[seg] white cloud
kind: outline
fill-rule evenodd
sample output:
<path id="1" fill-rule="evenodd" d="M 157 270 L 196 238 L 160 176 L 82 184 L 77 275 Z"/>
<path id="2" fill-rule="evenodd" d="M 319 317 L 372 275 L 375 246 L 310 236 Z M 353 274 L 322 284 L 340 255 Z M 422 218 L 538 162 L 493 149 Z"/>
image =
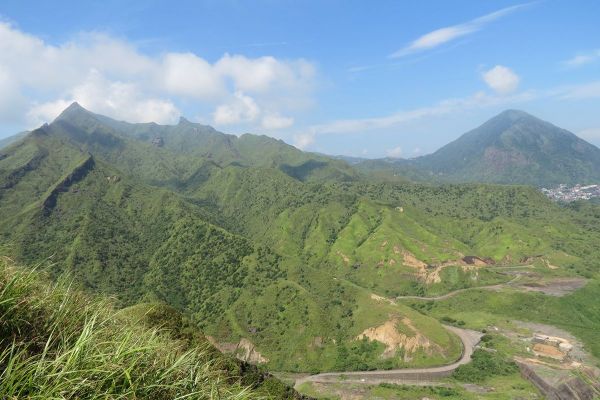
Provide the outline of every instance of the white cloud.
<path id="1" fill-rule="evenodd" d="M 72 102 L 76 101 L 86 108 L 114 118 L 135 122 L 175 123 L 180 115 L 179 109 L 170 101 L 145 96 L 138 86 L 132 83 L 126 83 L 118 81 L 109 81 L 96 70 L 92 70 L 85 81 L 69 90 L 64 99 L 60 99 L 35 105 L 28 112 L 29 121 L 34 126 L 53 119 Z"/>
<path id="2" fill-rule="evenodd" d="M 478 31 L 483 28 L 486 24 L 527 6 L 532 3 L 526 3 L 504 8 L 464 23 L 438 29 L 430 32 L 418 38 L 403 48 L 390 55 L 390 58 L 398 58 L 422 51 L 429 50 L 449 42 Z"/>
<path id="3" fill-rule="evenodd" d="M 265 115 L 262 119 L 261 126 L 266 129 L 269 130 L 282 129 L 290 127 L 294 124 L 294 119 L 291 117 L 286 117 L 276 113 L 272 114 Z"/>
<path id="4" fill-rule="evenodd" d="M 570 59 L 563 62 L 563 65 L 574 68 L 574 67 L 578 67 L 600 60 L 600 49 L 597 49 L 586 53 L 582 53 L 575 56 Z"/>
<path id="5" fill-rule="evenodd" d="M 600 98 L 600 81 L 594 81 L 578 85 L 574 85 L 564 86 L 557 89 L 551 91 L 552 94 L 557 97 L 564 100 L 580 100 L 594 98 Z"/>
<path id="6" fill-rule="evenodd" d="M 315 132 L 309 132 L 307 133 L 303 133 L 294 135 L 294 146 L 298 148 L 298 149 L 305 150 L 315 142 Z"/>
<path id="7" fill-rule="evenodd" d="M 169 52 L 156 56 L 149 56 L 140 52 L 128 42 L 103 34 L 93 33 L 81 34 L 58 46 L 49 44 L 38 37 L 24 32 L 5 22 L 0 22 L 0 90 L 4 99 L 0 101 L 0 122 L 8 122 L 8 115 L 25 123 L 39 122 L 55 115 L 58 108 L 74 99 L 90 110 L 133 122 L 142 121 L 171 122 L 180 112 L 177 106 L 184 105 L 195 114 L 200 110 L 214 109 L 214 115 L 224 124 L 235 120 L 248 124 L 244 129 L 251 129 L 269 125 L 288 126 L 293 119 L 290 115 L 301 110 L 312 102 L 316 76 L 315 66 L 305 60 L 282 60 L 272 57 L 249 58 L 244 56 L 227 54 L 212 63 L 195 54 L 187 52 Z M 261 109 L 269 110 L 268 116 L 260 114 Z"/>
<path id="8" fill-rule="evenodd" d="M 29 126 L 34 127 L 38 126 L 46 122 L 51 121 L 55 118 L 72 103 L 72 101 L 59 99 L 59 100 L 52 101 L 39 104 L 34 104 L 27 112 L 27 118 Z"/>
<path id="9" fill-rule="evenodd" d="M 387 150 L 386 153 L 387 156 L 393 158 L 400 158 L 402 154 L 402 148 L 399 146 L 392 148 Z"/>
<path id="10" fill-rule="evenodd" d="M 182 53 L 178 54 L 172 53 L 166 55 L 163 62 L 164 69 L 162 74 L 166 91 L 176 95 L 187 96 L 192 98 L 209 99 L 213 99 L 222 96 L 226 93 L 224 83 L 213 66 L 203 59 L 191 53 Z"/>
<path id="11" fill-rule="evenodd" d="M 482 76 L 486 84 L 492 89 L 501 95 L 513 92 L 518 88 L 520 77 L 509 68 L 501 65 L 497 65 L 484 73 L 483 72 Z"/>
<path id="12" fill-rule="evenodd" d="M 264 93 L 272 90 L 276 87 L 294 88 L 298 89 L 311 82 L 315 75 L 315 69 L 312 64 L 302 59 L 290 62 L 282 62 L 270 56 L 252 59 L 239 55 L 233 55 L 226 54 L 213 66 L 220 75 L 231 79 L 234 85 L 241 90 L 247 92 Z"/>
<path id="13" fill-rule="evenodd" d="M 14 81 L 6 70 L 0 64 L 0 121 L 11 122 L 19 119 L 14 117 L 26 108 L 26 101 L 20 92 L 18 84 Z"/>
<path id="14" fill-rule="evenodd" d="M 314 136 L 322 134 L 338 134 L 373 131 L 395 127 L 419 119 L 440 116 L 471 109 L 505 105 L 511 105 L 532 100 L 540 96 L 534 92 L 523 92 L 508 96 L 490 95 L 482 92 L 478 92 L 468 97 L 448 99 L 440 101 L 432 106 L 400 111 L 386 116 L 367 118 L 338 120 L 323 124 L 316 125 L 311 128 Z"/>
<path id="15" fill-rule="evenodd" d="M 232 100 L 227 104 L 223 104 L 217 107 L 213 115 L 213 120 L 216 125 L 229 125 L 255 121 L 258 117 L 260 113 L 260 109 L 255 101 L 252 97 L 246 95 L 242 92 L 238 90 L 234 95 Z"/>

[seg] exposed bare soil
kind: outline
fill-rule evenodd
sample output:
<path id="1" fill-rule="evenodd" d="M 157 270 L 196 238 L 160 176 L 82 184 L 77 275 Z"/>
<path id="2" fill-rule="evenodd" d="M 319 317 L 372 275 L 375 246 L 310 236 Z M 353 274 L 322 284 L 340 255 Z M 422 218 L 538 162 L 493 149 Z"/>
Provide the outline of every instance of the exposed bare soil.
<path id="1" fill-rule="evenodd" d="M 404 357 L 405 361 L 410 360 L 410 355 L 419 349 L 423 349 L 429 353 L 432 347 L 438 347 L 431 343 L 427 337 L 425 336 L 414 327 L 411 320 L 407 318 L 400 318 L 394 316 L 381 325 L 366 329 L 356 338 L 360 340 L 365 337 L 370 340 L 374 340 L 384 344 L 386 348 L 383 354 L 383 358 L 389 358 L 394 356 L 399 349 L 404 349 L 405 353 Z M 409 336 L 403 333 L 399 332 L 397 328 L 398 324 L 402 324 L 415 334 Z"/>

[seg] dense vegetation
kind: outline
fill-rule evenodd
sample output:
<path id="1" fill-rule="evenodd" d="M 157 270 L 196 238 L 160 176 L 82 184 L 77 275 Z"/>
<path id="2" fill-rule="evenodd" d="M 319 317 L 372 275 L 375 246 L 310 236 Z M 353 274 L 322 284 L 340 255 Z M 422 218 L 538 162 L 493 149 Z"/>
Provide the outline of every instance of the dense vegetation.
<path id="1" fill-rule="evenodd" d="M 448 364 L 460 355 L 460 344 L 438 321 L 446 316 L 472 326 L 472 321 L 444 308 L 447 303 L 462 311 L 465 304 L 446 302 L 430 306 L 394 304 L 381 299 L 405 295 L 439 295 L 457 289 L 501 283 L 512 279 L 499 268 L 470 268 L 462 258 L 472 256 L 504 267 L 527 263 L 548 277 L 575 276 L 598 279 L 598 212 L 594 205 L 558 206 L 530 187 L 471 184 L 428 185 L 399 181 L 368 181 L 343 162 L 302 152 L 279 141 L 247 134 L 238 138 L 183 120 L 178 125 L 128 124 L 92 114 L 74 105 L 54 121 L 0 152 L 0 242 L 3 252 L 31 265 L 50 261 L 49 274 L 56 280 L 66 273 L 84 290 L 113 295 L 119 307 L 162 301 L 187 314 L 189 321 L 222 346 L 237 349 L 243 338 L 253 345 L 270 369 L 296 371 L 386 368 Z M 420 350 L 406 358 L 401 347 L 393 358 L 381 359 L 384 344 L 356 339 L 367 328 L 375 328 L 392 319 L 398 319 L 397 330 L 410 337 L 421 332 L 432 344 L 429 351 Z M 519 301 L 560 324 L 573 323 L 567 313 L 571 297 L 545 300 L 545 296 L 520 293 Z M 516 297 L 504 298 L 500 292 L 482 300 L 476 306 L 504 316 Z M 581 332 L 597 323 L 592 309 Z M 566 310 L 555 318 L 548 310 L 548 305 Z M 480 292 L 472 291 L 454 299 L 463 299 Z M 592 341 L 591 334 L 582 333 L 583 339 Z M 548 269 L 547 264 L 561 265 L 559 269 Z"/>
<path id="2" fill-rule="evenodd" d="M 473 353 L 471 363 L 462 365 L 454 372 L 453 377 L 459 381 L 476 383 L 481 382 L 490 377 L 510 375 L 518 372 L 518 366 L 513 362 L 505 359 L 496 353 L 483 350 L 477 350 Z"/>

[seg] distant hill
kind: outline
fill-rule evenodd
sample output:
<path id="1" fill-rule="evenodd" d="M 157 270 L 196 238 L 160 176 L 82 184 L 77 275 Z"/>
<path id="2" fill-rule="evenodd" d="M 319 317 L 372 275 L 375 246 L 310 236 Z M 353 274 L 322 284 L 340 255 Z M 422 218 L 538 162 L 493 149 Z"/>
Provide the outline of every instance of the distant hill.
<path id="1" fill-rule="evenodd" d="M 1 149 L 8 146 L 13 143 L 25 137 L 29 132 L 30 131 L 24 131 L 2 139 L 0 139 L 0 149 Z"/>
<path id="2" fill-rule="evenodd" d="M 449 182 L 471 182 L 517 184 L 527 184 L 537 186 L 550 186 L 562 183 L 596 183 L 600 181 L 600 149 L 569 132 L 524 112 L 516 110 L 507 110 L 431 154 L 411 160 L 371 160 L 360 163 L 359 168 L 370 170 L 386 170 L 395 172 L 416 180 L 425 180 Z"/>
<path id="3" fill-rule="evenodd" d="M 304 152 L 266 136 L 246 135 L 239 138 L 183 120 L 177 125 L 129 124 L 97 115 L 73 104 L 55 120 L 0 151 L 0 250 L 28 266 L 53 260 L 47 270 L 54 279 L 67 272 L 85 291 L 113 295 L 120 306 L 132 305 L 142 301 L 162 301 L 186 313 L 220 350 L 235 351 L 240 358 L 279 370 L 305 371 L 310 369 L 359 368 L 403 365 L 403 358 L 380 359 L 383 345 L 359 346 L 356 337 L 365 329 L 389 319 L 389 315 L 404 315 L 412 326 L 424 333 L 434 350 L 416 365 L 444 363 L 460 354 L 460 343 L 436 321 L 403 305 L 381 302 L 371 296 L 371 291 L 344 280 L 331 279 L 330 271 L 319 263 L 326 245 L 347 218 L 358 195 L 330 185 L 350 184 L 355 173 L 347 163 Z M 308 242 L 316 244 L 314 259 L 308 265 Z M 351 352 L 350 357 L 336 355 L 347 350 Z M 399 320 L 398 327 L 410 328 Z"/>

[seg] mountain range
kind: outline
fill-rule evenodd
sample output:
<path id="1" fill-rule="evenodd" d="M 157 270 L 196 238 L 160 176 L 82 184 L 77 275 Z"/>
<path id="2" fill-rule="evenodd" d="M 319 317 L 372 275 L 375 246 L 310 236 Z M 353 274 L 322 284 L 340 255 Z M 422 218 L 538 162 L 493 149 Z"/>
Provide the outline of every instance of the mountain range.
<path id="1" fill-rule="evenodd" d="M 31 131 L 0 150 L 0 246 L 3 252 L 24 264 L 41 265 L 55 280 L 66 274 L 85 291 L 112 295 L 121 307 L 140 303 L 165 303 L 184 313 L 216 347 L 276 370 L 295 371 L 342 370 L 441 365 L 455 360 L 461 353 L 461 342 L 440 323 L 465 318 L 458 309 L 443 312 L 390 300 L 400 296 L 435 296 L 468 288 L 501 284 L 513 279 L 502 270 L 525 264 L 544 276 L 566 276 L 597 280 L 600 234 L 594 222 L 599 213 L 593 204 L 556 205 L 531 186 L 476 184 L 436 184 L 390 179 L 385 175 L 397 166 L 363 161 L 356 166 L 318 154 L 306 153 L 273 138 L 248 134 L 237 137 L 183 119 L 176 125 L 132 124 L 97 115 L 74 103 L 53 122 Z M 572 179 L 596 179 L 598 149 L 561 130 L 520 112 L 508 111 L 426 158 L 409 162 L 416 175 L 430 173 L 422 167 L 427 159 L 435 177 L 442 171 L 459 181 L 470 168 L 498 168 L 499 173 L 480 175 L 486 179 L 513 179 L 518 169 L 543 164 L 562 148 L 566 161 L 554 163 L 562 172 L 581 164 Z M 532 319 L 553 318 L 551 322 L 564 327 L 577 318 L 578 333 L 595 355 L 600 355 L 600 342 L 594 332 L 600 318 L 593 312 L 569 313 L 572 302 L 556 300 L 554 317 L 542 311 L 549 303 L 535 294 L 502 298 L 503 308 L 479 313 L 497 318 L 521 317 L 518 301 L 539 312 Z M 394 340 L 366 340 L 391 329 Z M 586 296 L 598 295 L 599 286 L 590 284 Z"/>

